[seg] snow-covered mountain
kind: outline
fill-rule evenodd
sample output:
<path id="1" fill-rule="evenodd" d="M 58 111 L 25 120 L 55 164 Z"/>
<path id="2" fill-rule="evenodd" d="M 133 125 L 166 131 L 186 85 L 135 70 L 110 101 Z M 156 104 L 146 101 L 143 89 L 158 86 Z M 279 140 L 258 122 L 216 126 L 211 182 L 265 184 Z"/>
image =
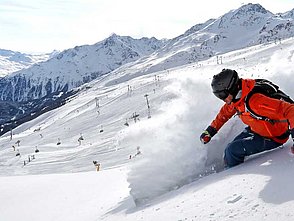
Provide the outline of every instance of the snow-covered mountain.
<path id="1" fill-rule="evenodd" d="M 163 45 L 165 41 L 151 38 L 134 39 L 130 37 L 124 37 L 113 34 L 106 39 L 93 45 L 78 46 L 74 48 L 66 50 L 62 52 L 45 62 L 38 63 L 27 69 L 18 71 L 4 78 L 0 79 L 0 99 L 6 101 L 26 101 L 41 98 L 52 93 L 63 91 L 64 92 L 69 91 L 95 79 L 112 71 L 124 64 L 138 59 L 143 56 L 149 55 Z"/>
<path id="2" fill-rule="evenodd" d="M 203 60 L 215 55 L 220 55 L 226 52 L 250 46 L 271 42 L 278 42 L 283 39 L 294 36 L 294 31 L 293 10 L 285 13 L 274 14 L 264 8 L 260 5 L 251 3 L 231 11 L 216 19 L 211 19 L 204 23 L 195 25 L 183 34 L 171 40 L 158 40 L 154 38 L 150 38 L 135 39 L 128 37 L 119 36 L 114 34 L 108 38 L 93 45 L 78 46 L 72 49 L 66 50 L 46 62 L 39 63 L 28 69 L 16 72 L 0 80 L 0 100 L 19 101 L 36 99 L 47 95 L 54 92 L 71 90 L 100 76 L 105 75 L 119 68 L 118 72 L 124 74 L 124 70 L 131 70 L 135 76 L 139 74 L 162 70 L 197 61 Z"/>
<path id="3" fill-rule="evenodd" d="M 171 40 L 162 48 L 155 53 L 148 57 L 142 58 L 132 64 L 122 67 L 117 71 L 123 75 L 128 72 L 129 77 L 153 72 L 171 68 L 190 63 L 204 60 L 215 55 L 219 55 L 220 62 L 221 64 L 221 54 L 231 51 L 259 44 L 265 44 L 271 42 L 278 42 L 282 39 L 294 36 L 294 24 L 293 9 L 285 13 L 274 14 L 264 8 L 259 4 L 251 4 L 251 3 L 231 11 L 216 19 L 211 19 L 204 23 L 195 25 L 183 34 Z"/>
<path id="4" fill-rule="evenodd" d="M 0 98 L 1 102 L 0 111 L 0 123 L 2 126 L 0 135 L 26 121 L 38 116 L 46 110 L 50 110 L 59 106 L 65 103 L 68 97 L 73 95 L 79 90 L 78 87 L 97 78 L 109 73 L 124 64 L 138 59 L 143 56 L 149 55 L 163 45 L 166 40 L 158 40 L 154 38 L 148 38 L 134 39 L 130 37 L 124 37 L 113 34 L 108 38 L 93 45 L 78 46 L 74 48 L 63 51 L 47 61 L 34 64 L 32 67 L 15 72 L 1 79 L 0 80 Z"/>
<path id="5" fill-rule="evenodd" d="M 0 77 L 3 77 L 14 72 L 27 68 L 39 62 L 43 62 L 49 59 L 54 56 L 57 52 L 54 51 L 54 52 L 46 54 L 41 54 L 35 55 L 16 52 L 8 50 L 0 49 Z"/>

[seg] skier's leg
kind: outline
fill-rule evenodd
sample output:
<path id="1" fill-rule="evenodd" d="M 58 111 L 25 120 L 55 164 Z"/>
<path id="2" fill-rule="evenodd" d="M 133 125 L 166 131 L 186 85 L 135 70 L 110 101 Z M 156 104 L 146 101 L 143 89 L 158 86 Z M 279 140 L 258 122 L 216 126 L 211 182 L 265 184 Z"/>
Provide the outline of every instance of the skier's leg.
<path id="1" fill-rule="evenodd" d="M 225 162 L 227 167 L 232 167 L 244 162 L 245 155 L 246 156 L 247 156 L 276 148 L 282 145 L 278 143 L 269 139 L 263 137 L 250 131 L 250 130 L 251 129 L 247 128 L 243 132 L 236 137 L 231 143 L 229 143 L 225 150 L 224 159 Z"/>
<path id="2" fill-rule="evenodd" d="M 247 137 L 252 137 L 253 135 L 248 127 L 246 127 L 240 134 L 236 136 L 232 142 L 228 144 L 224 152 L 224 159 L 225 167 L 231 167 L 235 165 L 237 165 L 243 162 L 245 157 L 245 153 L 244 149 L 240 143 L 241 143 L 242 139 L 249 138 Z"/>

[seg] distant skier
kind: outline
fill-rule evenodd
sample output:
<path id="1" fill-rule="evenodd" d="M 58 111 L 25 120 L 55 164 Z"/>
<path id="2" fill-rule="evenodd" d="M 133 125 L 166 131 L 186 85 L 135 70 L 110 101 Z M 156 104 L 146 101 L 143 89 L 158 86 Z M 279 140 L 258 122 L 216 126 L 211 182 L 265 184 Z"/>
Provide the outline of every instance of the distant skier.
<path id="1" fill-rule="evenodd" d="M 136 150 L 137 148 L 137 151 L 135 155 L 134 154 L 135 157 L 141 154 L 140 146 L 137 146 Z"/>
<path id="2" fill-rule="evenodd" d="M 16 156 L 20 156 L 20 153 L 18 148 L 17 151 Z"/>
<path id="3" fill-rule="evenodd" d="M 17 144 L 19 146 L 20 146 L 20 142 L 22 141 L 18 140 L 14 143 Z"/>
<path id="4" fill-rule="evenodd" d="M 57 146 L 58 145 L 62 144 L 61 143 L 60 138 L 58 138 Z"/>
<path id="5" fill-rule="evenodd" d="M 225 102 L 220 111 L 216 117 L 201 135 L 200 139 L 204 144 L 208 143 L 211 139 L 230 118 L 236 114 L 242 120 L 244 124 L 248 125 L 243 132 L 236 136 L 232 142 L 227 145 L 224 154 L 224 162 L 226 167 L 232 167 L 244 162 L 244 158 L 247 156 L 276 148 L 284 144 L 288 139 L 290 134 L 294 140 L 294 105 L 292 100 L 285 94 L 279 90 L 277 86 L 266 80 L 254 79 L 243 79 L 239 78 L 238 74 L 235 70 L 227 69 L 223 69 L 220 73 L 214 76 L 211 84 L 214 95 Z M 294 148 L 292 145 L 291 150 L 294 154 Z"/>
<path id="6" fill-rule="evenodd" d="M 83 140 L 84 140 L 83 136 L 81 135 L 78 139 L 79 145 L 81 145 Z"/>
<path id="7" fill-rule="evenodd" d="M 93 161 L 93 163 L 95 167 L 97 172 L 101 170 L 100 169 L 101 164 L 96 161 Z"/>

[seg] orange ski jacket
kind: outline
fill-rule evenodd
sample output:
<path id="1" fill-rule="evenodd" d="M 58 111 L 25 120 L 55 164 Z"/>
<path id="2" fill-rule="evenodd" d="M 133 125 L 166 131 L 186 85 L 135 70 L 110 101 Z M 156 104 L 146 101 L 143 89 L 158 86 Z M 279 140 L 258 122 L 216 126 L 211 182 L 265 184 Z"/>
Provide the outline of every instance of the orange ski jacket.
<path id="1" fill-rule="evenodd" d="M 282 144 L 288 140 L 290 134 L 289 129 L 294 129 L 294 104 L 291 104 L 282 100 L 274 99 L 260 93 L 256 93 L 251 96 L 248 102 L 249 106 L 255 113 L 259 115 L 264 116 L 275 121 L 275 123 L 267 121 L 254 118 L 251 114 L 246 108 L 245 104 L 245 100 L 249 92 L 253 89 L 255 84 L 255 80 L 251 79 L 242 79 L 242 96 L 236 103 L 226 104 L 223 105 L 215 119 L 212 122 L 210 126 L 214 128 L 218 131 L 231 117 L 237 114 L 243 122 L 245 124 L 249 126 L 253 132 Z"/>

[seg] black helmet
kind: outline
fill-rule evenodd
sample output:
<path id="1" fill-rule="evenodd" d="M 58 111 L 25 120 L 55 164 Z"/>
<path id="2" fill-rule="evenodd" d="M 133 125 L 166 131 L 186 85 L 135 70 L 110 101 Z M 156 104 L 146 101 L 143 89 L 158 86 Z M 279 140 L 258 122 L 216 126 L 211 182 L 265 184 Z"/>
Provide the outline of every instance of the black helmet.
<path id="1" fill-rule="evenodd" d="M 233 99 L 236 96 L 239 90 L 239 87 L 238 87 L 240 80 L 238 76 L 238 73 L 234 70 L 228 69 L 224 69 L 218 74 L 213 76 L 212 82 L 211 85 L 214 95 L 219 98 L 223 100 L 228 97 L 229 94 L 233 95 Z"/>

